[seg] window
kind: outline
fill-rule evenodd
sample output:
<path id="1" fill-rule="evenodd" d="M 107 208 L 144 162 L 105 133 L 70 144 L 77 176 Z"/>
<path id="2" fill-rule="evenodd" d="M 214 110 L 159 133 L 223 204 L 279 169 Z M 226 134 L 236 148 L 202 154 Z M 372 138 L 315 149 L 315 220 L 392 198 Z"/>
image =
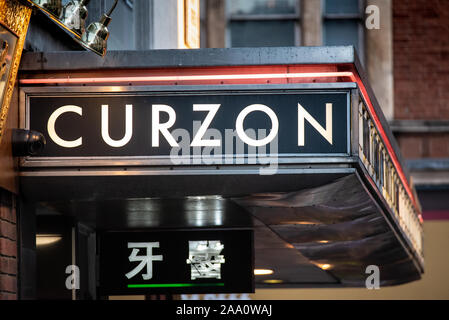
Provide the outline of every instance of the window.
<path id="1" fill-rule="evenodd" d="M 226 42 L 228 47 L 258 47 L 281 46 L 294 46 L 300 44 L 299 16 L 300 18 L 299 6 L 300 0 L 226 0 L 227 24 L 227 29 Z"/>
<path id="2" fill-rule="evenodd" d="M 364 0 L 322 0 L 323 16 L 323 45 L 354 45 L 363 64 L 364 61 L 364 27 L 363 23 L 364 11 Z"/>

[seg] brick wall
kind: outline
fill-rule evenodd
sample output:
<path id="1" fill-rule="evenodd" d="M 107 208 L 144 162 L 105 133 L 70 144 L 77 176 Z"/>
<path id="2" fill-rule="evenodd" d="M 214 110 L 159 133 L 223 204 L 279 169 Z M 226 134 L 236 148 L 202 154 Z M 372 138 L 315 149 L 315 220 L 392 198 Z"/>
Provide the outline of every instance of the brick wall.
<path id="1" fill-rule="evenodd" d="M 0 188 L 0 300 L 9 299 L 17 299 L 17 236 L 16 213 L 14 195 Z"/>
<path id="2" fill-rule="evenodd" d="M 394 113 L 395 119 L 433 120 L 449 120 L 449 0 L 393 0 L 393 30 L 394 88 Z M 403 133 L 396 136 L 404 158 L 412 159 L 421 158 L 449 158 L 449 133 L 420 133 Z"/>
<path id="3" fill-rule="evenodd" d="M 449 134 L 445 133 L 426 133 L 424 134 L 412 133 L 411 133 L 397 135 L 396 137 L 400 146 L 403 157 L 407 159 L 428 158 L 449 158 Z"/>
<path id="4" fill-rule="evenodd" d="M 449 119 L 449 2 L 445 0 L 393 0 L 394 83 L 395 106 L 394 111 L 396 119 Z"/>

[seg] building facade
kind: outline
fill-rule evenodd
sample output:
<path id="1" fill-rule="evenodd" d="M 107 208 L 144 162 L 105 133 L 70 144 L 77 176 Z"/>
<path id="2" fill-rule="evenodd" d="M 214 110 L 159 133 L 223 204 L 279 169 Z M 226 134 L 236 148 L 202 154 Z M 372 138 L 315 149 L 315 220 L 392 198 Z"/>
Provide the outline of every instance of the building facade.
<path id="1" fill-rule="evenodd" d="M 445 37 L 441 37 L 449 27 L 448 6 L 443 1 L 349 0 L 202 0 L 198 6 L 200 33 L 199 39 L 187 38 L 188 30 L 183 12 L 189 1 L 168 0 L 158 1 L 120 0 L 109 26 L 108 53 L 101 64 L 93 58 L 85 63 L 94 66 L 105 65 L 123 55 L 122 50 L 141 51 L 143 55 L 152 55 L 151 49 L 228 48 L 318 46 L 353 45 L 381 108 L 392 129 L 415 184 L 422 207 L 424 222 L 426 270 L 422 279 L 412 283 L 379 290 L 353 289 L 271 289 L 265 286 L 249 297 L 256 299 L 353 298 L 449 298 L 449 278 L 445 274 L 449 261 L 449 255 L 443 249 L 449 230 L 449 204 L 446 199 L 449 194 L 449 145 L 448 68 L 447 55 L 449 45 Z M 38 263 L 55 254 L 67 255 L 67 262 L 73 258 L 63 247 L 48 252 L 36 250 L 36 234 L 62 233 L 71 238 L 71 219 L 46 221 L 54 209 L 36 208 L 32 202 L 22 199 L 17 167 L 18 159 L 11 156 L 8 132 L 1 141 L 3 174 L 1 175 L 0 222 L 0 299 L 48 298 L 55 294 L 54 288 L 42 284 L 33 270 L 40 274 L 48 265 Z M 63 69 L 45 69 L 51 52 L 85 50 L 39 11 L 23 6 L 32 16 L 24 45 L 25 57 L 17 79 L 33 78 L 33 74 L 55 77 L 65 75 Z M 10 128 L 19 128 L 20 87 L 25 85 L 16 84 L 6 125 Z M 87 24 L 96 20 L 114 4 L 113 0 L 90 1 L 87 7 L 89 12 Z M 81 241 L 86 250 L 93 245 L 92 230 L 87 226 L 78 226 Z M 89 74 L 78 60 L 79 70 L 65 68 L 81 77 L 83 73 L 93 76 L 104 73 L 100 68 Z M 82 278 L 88 288 L 76 297 L 89 300 L 95 289 Z M 86 256 L 78 261 L 86 268 L 93 257 Z M 68 299 L 73 298 L 73 292 L 60 291 Z M 36 61 L 36 52 L 43 52 L 41 61 Z M 111 77 L 117 76 L 114 71 L 106 70 Z M 139 54 L 132 63 L 139 64 Z"/>

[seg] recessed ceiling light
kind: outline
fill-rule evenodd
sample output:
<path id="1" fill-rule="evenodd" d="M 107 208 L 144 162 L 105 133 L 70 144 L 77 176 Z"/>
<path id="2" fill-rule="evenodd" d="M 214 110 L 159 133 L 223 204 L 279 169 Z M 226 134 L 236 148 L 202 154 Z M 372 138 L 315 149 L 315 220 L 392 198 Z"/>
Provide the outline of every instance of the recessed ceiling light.
<path id="1" fill-rule="evenodd" d="M 265 280 L 262 282 L 269 284 L 278 284 L 283 283 L 283 280 L 275 279 L 267 279 L 269 280 Z"/>
<path id="2" fill-rule="evenodd" d="M 59 235 L 45 234 L 40 234 L 36 235 L 36 246 L 42 246 L 52 244 L 57 242 L 61 240 L 63 238 Z"/>
<path id="3" fill-rule="evenodd" d="M 333 266 L 329 264 L 317 264 L 318 267 L 324 270 L 327 270 L 331 268 Z"/>
<path id="4" fill-rule="evenodd" d="M 270 269 L 254 269 L 254 275 L 270 275 L 274 273 L 274 271 Z"/>

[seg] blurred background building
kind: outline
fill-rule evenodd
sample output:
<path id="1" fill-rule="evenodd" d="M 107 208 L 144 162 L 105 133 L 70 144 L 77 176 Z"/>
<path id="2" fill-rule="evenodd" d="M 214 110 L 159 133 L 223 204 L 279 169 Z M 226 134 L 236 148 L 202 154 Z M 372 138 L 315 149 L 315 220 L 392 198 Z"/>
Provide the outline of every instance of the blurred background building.
<path id="1" fill-rule="evenodd" d="M 449 299 L 449 254 L 445 248 L 449 242 L 449 37 L 440 36 L 449 32 L 449 2 L 434 0 L 373 0 L 369 1 L 351 0 L 257 0 L 253 1 L 237 0 L 203 0 L 202 31 L 202 47 L 304 46 L 333 45 L 354 45 L 367 72 L 372 86 L 386 117 L 390 123 L 413 178 L 423 209 L 425 236 L 425 248 L 426 270 L 422 280 L 410 284 L 378 290 L 350 289 L 324 289 L 259 290 L 252 298 L 271 299 L 337 299 L 343 298 L 416 299 Z M 375 5 L 379 10 L 379 29 L 367 29 L 365 22 L 370 17 L 369 5 Z"/>
<path id="2" fill-rule="evenodd" d="M 260 289 L 250 297 L 256 299 L 335 299 L 351 298 L 384 299 L 449 299 L 449 190 L 449 36 L 449 2 L 444 0 L 200 0 L 200 48 L 287 46 L 316 46 L 353 45 L 357 50 L 384 113 L 390 123 L 413 178 L 423 208 L 426 269 L 422 280 L 409 284 L 377 290 L 355 289 Z M 108 54 L 116 50 L 137 50 L 185 48 L 185 43 L 180 43 L 180 25 L 179 8 L 185 2 L 178 0 L 120 0 L 109 27 Z M 42 52 L 84 49 L 37 10 L 32 15 L 24 50 Z M 15 205 L 8 191 L 1 189 L 0 239 L 3 245 L 0 249 L 1 268 L 14 270 L 15 260 L 4 255 L 7 241 L 14 242 L 16 237 L 11 230 L 16 224 L 14 209 Z M 88 23 L 96 20 L 113 4 L 114 0 L 96 0 L 89 3 Z M 17 280 L 12 272 L 10 277 L 0 276 L 0 297 L 16 297 Z M 378 12 L 379 28 L 367 28 L 365 20 Z M 375 11 L 365 11 L 368 7 Z"/>
<path id="3" fill-rule="evenodd" d="M 207 0 L 203 2 L 202 46 L 215 47 L 354 45 L 367 72 L 372 86 L 386 117 L 390 123 L 413 178 L 423 209 L 425 236 L 425 248 L 426 270 L 422 280 L 410 284 L 378 290 L 348 289 L 259 290 L 252 298 L 271 299 L 338 299 L 342 298 L 417 299 L 449 299 L 449 254 L 445 248 L 449 242 L 449 38 L 444 36 L 449 30 L 449 2 L 442 0 L 295 0 Z M 371 4 L 378 7 L 380 22 L 379 29 L 367 29 L 365 23 L 370 14 L 365 11 Z"/>

